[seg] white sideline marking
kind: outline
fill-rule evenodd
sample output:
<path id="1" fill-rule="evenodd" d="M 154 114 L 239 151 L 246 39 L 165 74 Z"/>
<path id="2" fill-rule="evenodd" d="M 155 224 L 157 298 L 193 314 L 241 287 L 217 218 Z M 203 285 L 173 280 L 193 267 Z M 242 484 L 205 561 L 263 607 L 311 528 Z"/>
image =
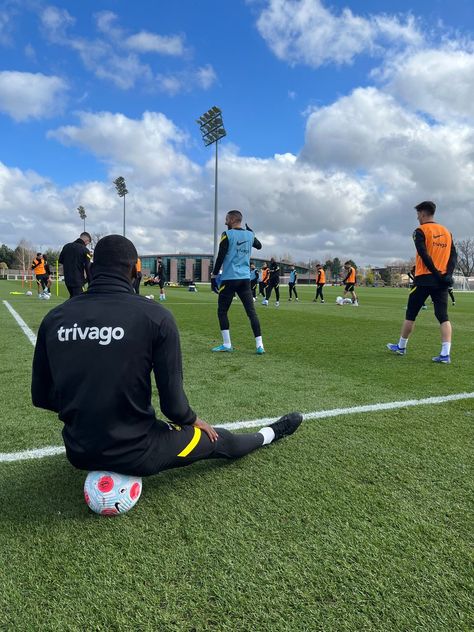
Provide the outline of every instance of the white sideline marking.
<path id="1" fill-rule="evenodd" d="M 33 346 L 37 345 L 36 344 L 36 336 L 26 323 L 7 301 L 3 299 L 3 303 L 10 312 L 18 324 Z"/>
<path id="2" fill-rule="evenodd" d="M 390 410 L 423 405 L 431 405 L 474 398 L 474 392 L 468 393 L 461 393 L 443 396 L 432 397 L 421 399 L 389 402 L 346 408 L 339 408 L 320 411 L 316 411 L 304 414 L 304 420 L 318 419 L 369 412 L 376 412 L 386 410 Z M 64 446 L 49 446 L 43 448 L 27 450 L 22 452 L 8 453 L 0 453 L 0 463 L 5 462 L 11 462 L 34 459 L 38 459 L 64 453 L 65 451 Z M 219 427 L 231 430 L 246 428 L 261 427 L 277 421 L 277 417 L 273 418 L 265 418 L 253 420 L 232 422 L 227 424 L 220 424 Z"/>

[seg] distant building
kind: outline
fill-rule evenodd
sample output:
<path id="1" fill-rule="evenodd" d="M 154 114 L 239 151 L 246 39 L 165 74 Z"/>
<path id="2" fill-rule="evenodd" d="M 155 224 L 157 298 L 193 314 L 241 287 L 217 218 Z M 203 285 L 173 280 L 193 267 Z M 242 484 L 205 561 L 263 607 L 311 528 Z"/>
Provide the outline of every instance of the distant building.
<path id="1" fill-rule="evenodd" d="M 155 275 L 157 270 L 157 259 L 161 257 L 166 273 L 168 281 L 175 283 L 182 283 L 186 281 L 204 282 L 209 283 L 213 265 L 213 255 L 207 254 L 171 254 L 139 255 L 142 263 L 142 271 L 144 275 Z M 293 264 L 286 262 L 280 262 L 282 281 L 285 282 L 285 276 L 289 275 L 292 265 L 295 265 L 297 271 L 300 276 L 300 280 L 308 279 L 308 267 Z M 261 268 L 264 262 L 269 263 L 269 259 L 256 258 L 252 257 L 251 262 L 255 264 L 257 268 Z"/>

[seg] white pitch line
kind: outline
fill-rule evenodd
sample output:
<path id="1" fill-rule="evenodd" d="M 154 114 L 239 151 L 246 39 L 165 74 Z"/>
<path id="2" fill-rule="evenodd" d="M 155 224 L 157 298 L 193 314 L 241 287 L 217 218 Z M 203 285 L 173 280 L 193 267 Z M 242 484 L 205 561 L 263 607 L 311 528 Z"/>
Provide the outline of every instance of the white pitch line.
<path id="1" fill-rule="evenodd" d="M 3 302 L 6 307 L 10 312 L 18 324 L 33 346 L 37 345 L 36 344 L 36 336 L 26 323 L 21 317 L 5 299 Z"/>
<path id="2" fill-rule="evenodd" d="M 381 403 L 345 408 L 339 408 L 312 412 L 304 414 L 304 420 L 320 419 L 339 416 L 398 409 L 402 408 L 425 405 L 432 405 L 455 401 L 470 399 L 474 399 L 474 392 L 465 392 L 456 394 L 418 399 Z M 41 448 L 12 453 L 0 453 L 0 463 L 5 462 L 13 462 L 34 459 L 38 459 L 64 453 L 65 451 L 64 446 L 49 446 Z M 246 428 L 261 427 L 277 421 L 279 417 L 273 418 L 265 418 L 253 420 L 232 422 L 227 424 L 221 424 L 215 426 L 231 430 Z"/>

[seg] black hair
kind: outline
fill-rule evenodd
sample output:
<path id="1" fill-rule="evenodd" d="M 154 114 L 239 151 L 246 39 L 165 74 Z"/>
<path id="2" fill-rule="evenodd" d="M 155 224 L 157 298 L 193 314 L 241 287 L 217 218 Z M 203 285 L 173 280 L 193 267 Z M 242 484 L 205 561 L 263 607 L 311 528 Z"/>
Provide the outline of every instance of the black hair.
<path id="1" fill-rule="evenodd" d="M 92 240 L 91 235 L 87 232 L 82 232 L 80 235 L 81 240 L 83 237 L 88 238 L 91 243 Z"/>
<path id="2" fill-rule="evenodd" d="M 132 268 L 137 262 L 138 256 L 137 251 L 133 243 L 128 239 L 120 235 L 109 235 L 99 240 L 94 251 L 94 271 L 97 272 L 98 267 L 102 271 L 118 271 L 128 276 Z"/>
<path id="3" fill-rule="evenodd" d="M 227 215 L 231 216 L 232 218 L 241 222 L 243 217 L 241 211 L 237 210 L 230 210 L 232 211 L 228 211 Z"/>
<path id="4" fill-rule="evenodd" d="M 424 201 L 413 207 L 418 211 L 423 211 L 423 210 L 427 212 L 431 215 L 435 215 L 434 214 L 436 210 L 436 205 L 434 202 L 430 201 Z"/>

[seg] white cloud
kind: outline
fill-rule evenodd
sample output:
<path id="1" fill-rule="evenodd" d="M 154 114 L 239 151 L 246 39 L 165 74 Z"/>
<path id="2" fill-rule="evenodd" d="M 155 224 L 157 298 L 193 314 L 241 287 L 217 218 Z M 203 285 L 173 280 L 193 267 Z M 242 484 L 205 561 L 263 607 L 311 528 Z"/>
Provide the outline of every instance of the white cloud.
<path id="1" fill-rule="evenodd" d="M 321 0 L 268 0 L 267 6 L 261 13 L 257 21 L 258 30 L 276 56 L 292 64 L 301 63 L 315 68 L 328 63 L 344 64 L 351 63 L 356 55 L 366 52 L 374 52 L 388 41 L 392 46 L 421 44 L 422 38 L 413 19 L 410 15 L 402 21 L 398 16 L 374 15 L 367 18 L 356 15 L 346 8 L 338 15 L 325 8 Z"/>
<path id="2" fill-rule="evenodd" d="M 448 48 L 422 50 L 415 53 L 396 57 L 383 69 L 374 74 L 388 84 L 387 89 L 393 94 L 415 108 L 429 114 L 439 120 L 450 120 L 454 118 L 465 118 L 474 119 L 474 55 L 473 51 Z"/>
<path id="3" fill-rule="evenodd" d="M 186 135 L 169 119 L 162 113 L 145 112 L 140 120 L 131 119 L 121 114 L 114 114 L 109 112 L 95 113 L 81 112 L 79 116 L 80 125 L 62 127 L 49 133 L 49 138 L 54 138 L 65 144 L 78 146 L 91 152 L 110 165 L 111 176 L 121 170 L 133 174 L 134 178 L 140 182 L 149 185 L 168 178 L 171 180 L 178 179 L 182 182 L 198 173 L 199 169 L 182 151 L 187 139 Z"/>
<path id="4" fill-rule="evenodd" d="M 141 31 L 126 38 L 126 46 L 131 49 L 143 53 L 155 53 L 173 56 L 182 56 L 185 52 L 185 48 L 182 36 L 175 35 L 169 36 L 160 35 L 146 31 Z"/>
<path id="5" fill-rule="evenodd" d="M 6 113 L 17 121 L 23 121 L 32 118 L 37 119 L 52 116 L 61 109 L 67 87 L 66 81 L 56 76 L 47 76 L 41 73 L 33 73 L 13 71 L 2 71 L 0 75 L 0 110 Z"/>
<path id="6" fill-rule="evenodd" d="M 211 65 L 171 72 L 156 72 L 150 64 L 142 61 L 141 55 L 148 53 L 156 53 L 167 56 L 182 57 L 187 53 L 182 35 L 164 35 L 143 31 L 130 35 L 128 31 L 120 26 L 117 15 L 110 11 L 102 11 L 95 14 L 96 27 L 102 37 L 88 38 L 76 36 L 70 32 L 76 21 L 66 9 L 49 6 L 42 10 L 40 17 L 44 34 L 53 43 L 64 46 L 77 52 L 86 68 L 98 77 L 114 84 L 122 90 L 130 90 L 141 82 L 152 88 L 156 88 L 171 95 L 181 92 L 188 92 L 195 88 L 208 89 L 216 80 L 216 74 Z"/>

